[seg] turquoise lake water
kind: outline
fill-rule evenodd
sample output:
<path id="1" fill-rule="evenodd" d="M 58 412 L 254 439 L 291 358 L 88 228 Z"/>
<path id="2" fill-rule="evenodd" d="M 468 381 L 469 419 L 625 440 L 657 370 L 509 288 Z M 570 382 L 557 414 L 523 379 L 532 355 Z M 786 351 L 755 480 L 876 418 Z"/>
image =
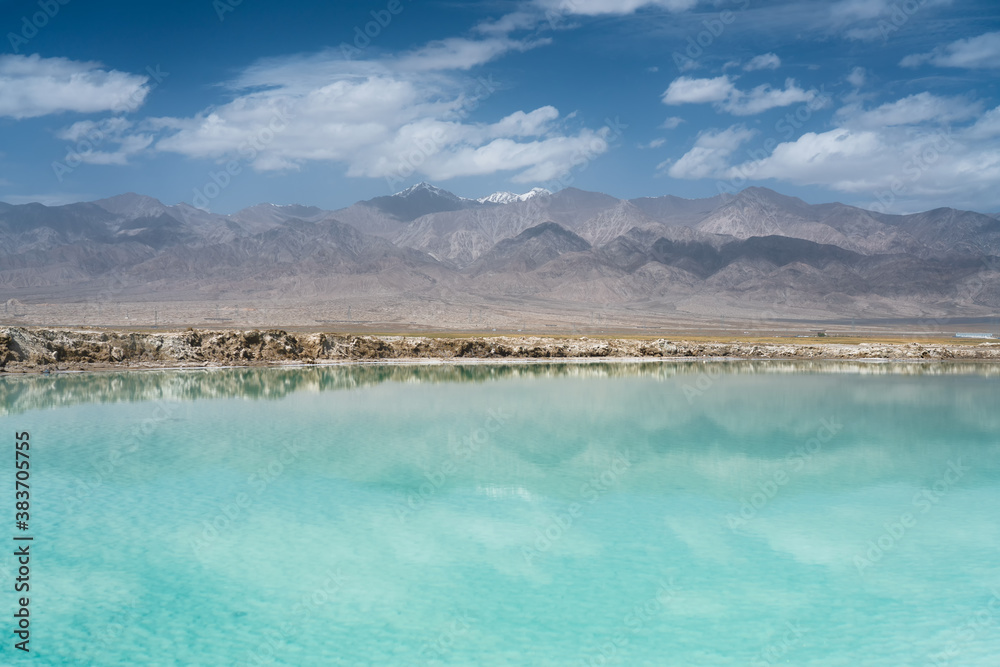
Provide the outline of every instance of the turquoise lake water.
<path id="1" fill-rule="evenodd" d="M 0 662 L 54 665 L 992 665 L 1000 664 L 1000 373 L 996 366 L 763 362 L 386 366 L 118 373 L 0 378 L 3 432 L 13 452 L 15 431 L 31 433 L 31 654 L 13 649 L 13 547 L 0 558 L 5 623 Z M 0 498 L 14 535 L 13 454 L 9 454 Z"/>

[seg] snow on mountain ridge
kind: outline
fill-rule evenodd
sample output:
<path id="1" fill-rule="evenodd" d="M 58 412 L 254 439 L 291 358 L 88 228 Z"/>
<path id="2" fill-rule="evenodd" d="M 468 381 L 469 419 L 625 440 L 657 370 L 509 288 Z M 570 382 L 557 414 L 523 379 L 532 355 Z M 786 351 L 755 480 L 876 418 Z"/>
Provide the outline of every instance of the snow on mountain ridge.
<path id="1" fill-rule="evenodd" d="M 473 201 L 466 198 L 462 197 L 443 189 L 434 186 L 425 182 L 421 182 L 391 196 L 406 198 L 412 195 L 425 191 L 434 195 L 458 201 Z"/>
<path id="2" fill-rule="evenodd" d="M 425 182 L 420 182 L 390 196 L 406 199 L 414 195 L 425 193 L 459 202 L 468 202 L 502 204 L 526 201 L 537 196 L 553 194 L 548 190 L 537 186 L 528 192 L 521 194 L 505 191 L 495 192 L 485 197 L 474 199 L 459 196 L 449 191 L 437 187 Z"/>
<path id="3" fill-rule="evenodd" d="M 551 195 L 551 191 L 537 187 L 524 194 L 518 194 L 507 191 L 499 191 L 485 197 L 480 198 L 476 201 L 482 203 L 506 204 L 521 201 L 522 202 L 538 196 L 547 195 Z"/>

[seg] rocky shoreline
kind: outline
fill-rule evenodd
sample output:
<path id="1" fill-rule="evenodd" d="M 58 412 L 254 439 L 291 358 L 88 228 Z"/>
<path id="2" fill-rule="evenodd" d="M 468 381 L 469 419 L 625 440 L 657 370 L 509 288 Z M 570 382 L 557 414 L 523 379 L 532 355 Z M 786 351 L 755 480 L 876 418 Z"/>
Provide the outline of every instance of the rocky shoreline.
<path id="1" fill-rule="evenodd" d="M 385 336 L 321 333 L 296 334 L 280 330 L 143 332 L 122 332 L 5 327 L 0 329 L 0 371 L 9 373 L 80 370 L 283 365 L 357 361 L 458 360 L 648 358 L 817 359 L 956 360 L 1000 360 L 1000 341 L 971 344 L 879 343 L 802 343 L 704 342 L 668 339 L 646 340 L 584 337 L 564 338 L 532 336 L 509 336 L 442 338 L 418 336 Z"/>

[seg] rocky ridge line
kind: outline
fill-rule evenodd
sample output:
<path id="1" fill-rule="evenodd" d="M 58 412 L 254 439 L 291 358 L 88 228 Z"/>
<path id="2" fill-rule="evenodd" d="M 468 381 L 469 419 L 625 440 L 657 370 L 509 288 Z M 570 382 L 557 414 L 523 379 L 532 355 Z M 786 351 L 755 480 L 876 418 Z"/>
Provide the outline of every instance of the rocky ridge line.
<path id="1" fill-rule="evenodd" d="M 1000 342 L 964 345 L 872 343 L 853 344 L 813 343 L 763 344 L 746 342 L 713 343 L 679 340 L 641 340 L 581 337 L 572 339 L 530 336 L 518 337 L 503 336 L 456 338 L 358 335 L 325 333 L 296 334 L 280 330 L 149 332 L 140 333 L 5 327 L 0 328 L 0 371 L 19 372 L 113 368 L 139 368 L 276 365 L 349 361 L 434 359 L 534 359 L 723 357 L 757 359 L 875 359 L 1000 360 Z"/>

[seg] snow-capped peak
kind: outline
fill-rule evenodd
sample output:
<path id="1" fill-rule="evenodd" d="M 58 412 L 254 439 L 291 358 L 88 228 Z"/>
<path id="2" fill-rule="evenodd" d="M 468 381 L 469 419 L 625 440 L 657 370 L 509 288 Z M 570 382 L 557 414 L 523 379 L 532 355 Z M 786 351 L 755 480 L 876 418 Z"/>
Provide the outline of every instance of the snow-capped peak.
<path id="1" fill-rule="evenodd" d="M 464 198 L 458 196 L 448 191 L 436 187 L 425 182 L 421 182 L 393 195 L 395 197 L 407 197 L 424 192 L 449 199 L 458 200 L 464 200 Z"/>
<path id="2" fill-rule="evenodd" d="M 511 192 L 505 191 L 496 192 L 486 197 L 477 200 L 481 203 L 486 203 L 505 204 L 522 201 L 526 201 L 532 198 L 543 195 L 550 195 L 551 192 L 543 188 L 536 187 L 524 194 L 516 194 Z"/>

